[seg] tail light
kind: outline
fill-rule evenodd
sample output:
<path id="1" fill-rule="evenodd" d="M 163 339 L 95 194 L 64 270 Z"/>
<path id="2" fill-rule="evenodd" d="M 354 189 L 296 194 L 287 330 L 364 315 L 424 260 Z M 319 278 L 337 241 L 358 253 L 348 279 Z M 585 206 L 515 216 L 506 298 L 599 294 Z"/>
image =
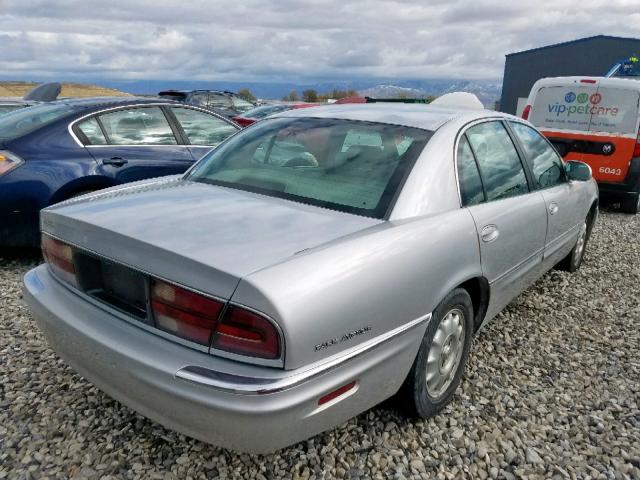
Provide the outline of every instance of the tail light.
<path id="1" fill-rule="evenodd" d="M 356 386 L 357 382 L 358 381 L 354 380 L 346 384 L 327 394 L 319 398 L 318 403 L 319 406 L 323 405 L 330 402 L 335 399 L 345 394 L 351 390 Z"/>
<path id="2" fill-rule="evenodd" d="M 43 234 L 41 237 L 41 246 L 44 259 L 57 277 L 73 286 L 77 286 L 77 281 L 75 267 L 73 261 L 73 251 L 71 246 L 50 236 Z"/>
<path id="3" fill-rule="evenodd" d="M 581 78 L 580 83 L 591 84 L 595 84 L 597 83 L 596 80 L 592 79 L 582 79 Z"/>
<path id="4" fill-rule="evenodd" d="M 22 159 L 14 154 L 8 151 L 0 151 L 0 176 L 1 176 L 16 168 L 24 163 Z"/>
<path id="5" fill-rule="evenodd" d="M 229 306 L 221 319 L 219 318 L 224 306 L 222 302 L 154 278 L 151 287 L 151 304 L 157 328 L 190 341 L 205 345 L 211 344 L 212 348 L 241 355 L 270 359 L 280 358 L 280 339 L 278 331 L 271 321 L 256 313 L 238 306 Z"/>
<path id="6" fill-rule="evenodd" d="M 526 120 L 528 120 L 531 110 L 532 106 L 530 105 L 526 105 L 522 113 L 522 118 Z"/>
<path id="7" fill-rule="evenodd" d="M 636 142 L 633 153 L 633 157 L 640 157 L 640 132 L 639 130 L 638 135 L 636 141 Z"/>
<path id="8" fill-rule="evenodd" d="M 153 279 L 151 287 L 151 306 L 156 322 L 156 326 L 160 329 L 191 341 L 204 345 L 208 345 L 218 317 L 224 305 L 223 303 L 205 296 L 159 280 Z"/>
<path id="9" fill-rule="evenodd" d="M 216 327 L 211 348 L 239 354 L 268 359 L 276 359 L 280 357 L 280 341 L 278 331 L 271 321 L 260 315 L 249 310 L 236 306 L 230 306 L 221 320 Z"/>

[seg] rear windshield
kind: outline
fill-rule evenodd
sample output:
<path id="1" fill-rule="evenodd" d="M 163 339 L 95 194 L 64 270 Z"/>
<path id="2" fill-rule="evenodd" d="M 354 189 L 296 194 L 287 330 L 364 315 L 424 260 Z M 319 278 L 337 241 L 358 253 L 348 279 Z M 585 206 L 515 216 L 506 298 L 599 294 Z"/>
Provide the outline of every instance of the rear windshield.
<path id="1" fill-rule="evenodd" d="M 541 129 L 570 130 L 627 134 L 637 134 L 639 93 L 635 90 L 604 87 L 567 85 L 541 88 L 536 95 L 529 119 L 534 125 Z"/>
<path id="2" fill-rule="evenodd" d="M 273 118 L 267 119 L 236 135 L 203 158 L 187 175 L 186 179 L 255 192 L 356 214 L 378 218 L 385 217 L 395 195 L 432 133 L 426 130 L 386 124 L 345 120 L 310 118 Z"/>
<path id="3" fill-rule="evenodd" d="M 16 104 L 14 105 L 0 105 L 0 115 L 24 108 L 28 106 L 29 105 L 24 105 Z"/>
<path id="4" fill-rule="evenodd" d="M 10 112 L 0 116 L 0 139 L 7 140 L 18 138 L 32 132 L 76 111 L 77 108 L 66 104 L 45 104 L 31 107 Z"/>

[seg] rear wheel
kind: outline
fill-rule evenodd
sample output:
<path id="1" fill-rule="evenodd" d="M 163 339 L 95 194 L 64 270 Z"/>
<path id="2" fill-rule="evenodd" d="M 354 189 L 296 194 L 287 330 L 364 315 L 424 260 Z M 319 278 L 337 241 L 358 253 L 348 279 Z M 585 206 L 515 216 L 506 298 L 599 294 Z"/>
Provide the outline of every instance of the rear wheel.
<path id="1" fill-rule="evenodd" d="M 449 293 L 435 310 L 425 333 L 417 356 L 401 391 L 401 399 L 412 414 L 425 418 L 431 417 L 450 402 L 461 380 L 468 357 L 473 331 L 473 310 L 472 301 L 466 290 L 458 288 Z"/>
<path id="2" fill-rule="evenodd" d="M 640 192 L 637 192 L 632 195 L 625 197 L 621 202 L 621 211 L 625 213 L 636 214 L 640 212 Z"/>

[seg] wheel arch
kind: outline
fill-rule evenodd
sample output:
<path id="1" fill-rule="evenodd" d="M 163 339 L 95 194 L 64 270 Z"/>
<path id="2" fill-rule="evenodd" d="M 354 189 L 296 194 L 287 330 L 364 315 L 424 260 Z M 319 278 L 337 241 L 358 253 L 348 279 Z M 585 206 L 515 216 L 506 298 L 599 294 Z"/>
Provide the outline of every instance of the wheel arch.
<path id="1" fill-rule="evenodd" d="M 484 320 L 487 312 L 490 298 L 490 286 L 488 280 L 482 276 L 478 276 L 469 279 L 459 285 L 455 288 L 461 288 L 467 291 L 471 298 L 474 310 L 474 331 L 477 331 Z"/>
<path id="2" fill-rule="evenodd" d="M 84 191 L 93 190 L 98 190 L 116 185 L 117 185 L 117 182 L 110 178 L 102 176 L 86 176 L 68 182 L 59 188 L 52 196 L 50 200 L 50 205 L 68 199 L 74 195 Z"/>

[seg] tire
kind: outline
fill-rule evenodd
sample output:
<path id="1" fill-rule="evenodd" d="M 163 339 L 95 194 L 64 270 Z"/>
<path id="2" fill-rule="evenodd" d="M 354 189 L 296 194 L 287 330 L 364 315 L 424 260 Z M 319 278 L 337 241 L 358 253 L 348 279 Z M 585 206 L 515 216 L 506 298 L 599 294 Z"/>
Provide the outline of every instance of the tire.
<path id="1" fill-rule="evenodd" d="M 621 201 L 621 211 L 625 213 L 632 214 L 636 214 L 640 212 L 640 192 L 637 192 L 632 195 L 629 195 Z"/>
<path id="2" fill-rule="evenodd" d="M 585 219 L 580 229 L 576 243 L 568 255 L 556 265 L 556 269 L 573 273 L 579 269 L 582 263 L 586 249 L 589 237 L 589 230 L 588 219 Z"/>
<path id="3" fill-rule="evenodd" d="M 450 402 L 462 378 L 468 357 L 473 334 L 473 308 L 472 301 L 467 291 L 461 288 L 457 288 L 448 294 L 442 302 L 435 308 L 414 363 L 400 392 L 400 400 L 409 414 L 426 419 L 434 415 Z M 436 356 L 429 362 L 429 355 Z"/>

